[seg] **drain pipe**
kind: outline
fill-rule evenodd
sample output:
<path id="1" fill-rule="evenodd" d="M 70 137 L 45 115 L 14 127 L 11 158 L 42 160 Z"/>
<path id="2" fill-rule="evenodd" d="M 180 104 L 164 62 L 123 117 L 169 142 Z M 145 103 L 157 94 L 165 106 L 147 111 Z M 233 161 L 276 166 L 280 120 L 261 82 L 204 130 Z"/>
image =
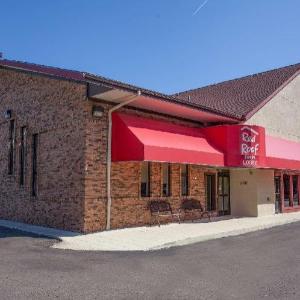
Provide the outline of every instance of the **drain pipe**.
<path id="1" fill-rule="evenodd" d="M 111 208 L 112 204 L 111 191 L 111 154 L 112 134 L 112 113 L 120 108 L 125 106 L 134 101 L 139 97 L 141 96 L 141 92 L 139 89 L 136 95 L 131 96 L 128 100 L 113 107 L 108 111 L 108 136 L 107 157 L 107 215 L 106 226 L 106 230 L 110 230 L 111 226 Z"/>

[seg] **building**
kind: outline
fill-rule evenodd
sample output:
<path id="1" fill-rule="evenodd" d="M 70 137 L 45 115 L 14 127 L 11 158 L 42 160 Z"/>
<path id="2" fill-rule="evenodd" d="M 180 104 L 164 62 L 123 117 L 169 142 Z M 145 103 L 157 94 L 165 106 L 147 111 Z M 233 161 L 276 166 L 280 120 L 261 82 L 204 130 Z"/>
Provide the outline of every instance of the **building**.
<path id="1" fill-rule="evenodd" d="M 173 95 L 167 95 L 86 73 L 9 60 L 0 59 L 0 218 L 82 232 L 91 232 L 114 228 L 150 224 L 148 204 L 151 199 L 167 199 L 174 209 L 179 209 L 182 199 L 191 197 L 200 200 L 206 208 L 217 214 L 239 216 L 258 216 L 300 210 L 299 180 L 300 170 L 300 78 L 300 64 L 285 67 Z"/>

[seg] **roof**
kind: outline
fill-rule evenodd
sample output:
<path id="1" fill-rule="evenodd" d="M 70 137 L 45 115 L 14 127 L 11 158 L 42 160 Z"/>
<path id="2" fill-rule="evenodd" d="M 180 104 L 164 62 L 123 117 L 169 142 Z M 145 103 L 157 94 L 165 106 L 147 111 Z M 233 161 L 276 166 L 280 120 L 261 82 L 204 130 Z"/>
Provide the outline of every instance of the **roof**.
<path id="1" fill-rule="evenodd" d="M 196 89 L 186 91 L 172 95 L 168 95 L 122 82 L 86 72 L 64 69 L 14 60 L 0 59 L 0 67 L 9 68 L 50 76 L 63 79 L 86 83 L 97 83 L 108 87 L 125 90 L 131 92 L 136 92 L 140 91 L 143 95 L 157 98 L 161 100 L 194 108 L 201 111 L 205 111 L 213 114 L 228 117 L 237 120 L 246 120 L 266 103 L 279 91 L 298 74 L 300 73 L 300 63 L 252 75 L 219 83 Z"/>
<path id="2" fill-rule="evenodd" d="M 186 99 L 180 99 L 172 95 L 168 95 L 155 91 L 143 88 L 129 84 L 119 81 L 110 79 L 102 76 L 92 74 L 87 72 L 71 70 L 60 68 L 31 63 L 13 60 L 0 59 L 0 67 L 13 69 L 23 71 L 44 75 L 50 76 L 62 79 L 70 80 L 85 83 L 99 83 L 105 86 L 125 90 L 131 92 L 136 92 L 140 91 L 143 95 L 160 99 L 166 101 L 187 106 L 195 109 L 200 110 L 221 116 L 230 117 L 228 114 L 224 115 L 222 111 L 218 111 L 217 109 L 211 109 L 201 105 L 202 104 L 195 104 L 185 100 Z M 231 118 L 235 119 L 233 115 Z"/>
<path id="3" fill-rule="evenodd" d="M 197 105 L 221 112 L 225 115 L 236 117 L 241 120 L 245 120 L 249 118 L 264 105 L 287 84 L 300 73 L 300 63 L 276 69 L 244 77 L 223 82 L 204 87 L 177 93 L 175 96 L 192 104 Z"/>
<path id="4" fill-rule="evenodd" d="M 36 64 L 19 61 L 14 60 L 0 59 L 0 66 L 2 66 L 21 70 L 30 71 L 36 73 L 47 75 L 78 81 L 84 81 L 84 72 L 69 70 L 64 69 L 55 67 L 51 67 L 43 65 Z"/>

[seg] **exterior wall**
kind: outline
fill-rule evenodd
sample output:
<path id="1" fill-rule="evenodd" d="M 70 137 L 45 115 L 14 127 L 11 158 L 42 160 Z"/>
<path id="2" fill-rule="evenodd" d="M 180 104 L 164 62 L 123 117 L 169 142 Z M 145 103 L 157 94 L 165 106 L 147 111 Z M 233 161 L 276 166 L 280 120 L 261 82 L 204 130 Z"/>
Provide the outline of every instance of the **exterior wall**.
<path id="1" fill-rule="evenodd" d="M 0 69 L 0 145 L 7 145 L 9 128 L 9 122 L 3 118 L 5 110 L 11 109 L 16 123 L 16 143 L 14 175 L 8 175 L 7 164 L 8 150 L 6 146 L 0 148 L 0 218 L 8 219 L 76 231 L 93 232 L 105 229 L 107 196 L 106 185 L 106 167 L 108 111 L 112 104 L 100 101 L 86 100 L 86 87 L 82 84 L 8 70 Z M 116 228 L 150 224 L 150 215 L 148 204 L 150 200 L 167 199 L 175 210 L 179 209 L 182 200 L 181 191 L 180 164 L 171 164 L 171 197 L 162 197 L 162 164 L 153 162 L 151 166 L 151 197 L 146 198 L 140 197 L 141 162 L 120 162 L 112 164 L 112 204 L 111 227 Z M 248 170 L 230 170 L 232 215 L 245 216 L 260 216 L 274 213 L 274 175 L 272 170 L 251 170 L 252 176 Z M 200 200 L 205 208 L 205 173 L 216 173 L 216 170 L 190 164 L 189 172 L 190 192 L 189 197 Z M 39 134 L 38 155 L 38 194 L 35 198 L 31 196 L 31 150 L 32 136 L 35 132 Z M 19 155 L 20 129 L 23 125 L 27 127 L 26 183 L 24 187 L 19 186 Z M 121 109 L 120 111 L 199 128 L 199 124 L 161 115 L 130 109 Z M 92 105 L 98 105 L 104 108 L 104 115 L 98 119 L 91 117 Z M 266 124 L 255 124 L 265 126 L 269 134 L 276 126 L 266 118 Z M 252 121 L 259 122 L 259 111 L 256 116 Z"/>
<path id="2" fill-rule="evenodd" d="M 300 119 L 300 75 L 299 75 L 294 79 L 284 88 L 271 100 L 262 108 L 249 119 L 246 123 L 252 125 L 258 125 L 262 126 L 266 128 L 266 133 L 272 136 L 279 137 L 286 139 L 293 140 L 299 142 L 300 140 L 300 122 L 297 121 Z"/>
<path id="3" fill-rule="evenodd" d="M 180 164 L 171 164 L 171 196 L 167 197 L 162 197 L 162 163 L 152 162 L 150 167 L 151 171 L 150 181 L 151 193 L 151 197 L 140 197 L 141 162 L 118 162 L 112 164 L 112 199 L 111 222 L 111 228 L 119 228 L 131 226 L 147 225 L 151 222 L 151 218 L 148 206 L 150 200 L 164 199 L 170 202 L 173 209 L 177 211 L 180 207 L 182 198 L 190 198 L 198 199 L 205 208 L 205 198 L 204 175 L 207 170 L 197 166 L 191 165 L 189 169 L 190 191 L 189 197 L 181 197 Z M 106 219 L 105 215 L 106 211 L 106 195 L 104 195 L 98 201 L 98 206 L 96 200 L 90 210 L 86 211 L 86 217 L 94 218 L 96 219 L 85 223 L 85 231 L 89 232 L 99 230 L 104 230 Z M 99 223 L 95 220 L 99 220 Z"/>
<path id="4" fill-rule="evenodd" d="M 235 216 L 257 216 L 257 195 L 256 184 L 254 176 L 249 174 L 249 170 L 245 169 L 239 170 L 230 170 L 230 187 L 231 209 L 231 214 Z"/>
<path id="5" fill-rule="evenodd" d="M 106 162 L 107 140 L 108 110 L 111 106 L 110 104 L 103 102 L 89 100 L 88 105 L 90 111 L 93 105 L 98 105 L 104 107 L 104 114 L 102 118 L 88 120 L 86 135 L 86 153 L 85 199 L 84 222 L 84 232 L 90 232 L 104 230 L 106 225 L 106 204 L 107 200 L 106 181 Z M 150 220 L 150 215 L 148 207 L 149 199 L 162 199 L 161 180 L 161 163 L 151 163 L 151 198 L 140 198 L 140 186 L 141 162 L 119 162 L 112 164 L 111 184 L 112 192 L 111 228 L 120 228 L 128 226 L 135 226 L 149 224 Z M 204 179 L 204 175 L 205 169 L 198 166 L 190 166 L 190 196 L 199 199 L 205 204 Z M 163 198 L 167 199 L 175 210 L 179 208 L 182 198 L 180 195 L 180 164 L 171 164 L 171 182 L 172 196 Z M 188 122 L 165 116 L 156 115 L 152 113 L 143 112 L 131 109 L 124 108 L 119 111 L 152 118 L 163 120 L 193 127 L 198 126 L 193 122 Z"/>
<path id="6" fill-rule="evenodd" d="M 199 200 L 205 208 L 205 194 L 204 175 L 207 170 L 199 166 L 190 165 L 189 169 L 190 191 L 189 196 L 185 197 L 181 197 L 180 164 L 171 164 L 171 196 L 167 197 L 162 197 L 162 163 L 157 163 L 153 162 L 150 166 L 151 172 L 150 184 L 151 188 L 151 197 L 140 197 L 141 162 L 120 162 L 118 163 L 113 163 L 112 172 L 112 228 L 119 228 L 128 226 L 147 225 L 151 222 L 151 218 L 148 206 L 150 200 L 154 200 L 164 199 L 170 202 L 172 207 L 175 211 L 179 209 L 183 198 L 193 198 Z"/>
<path id="7" fill-rule="evenodd" d="M 77 83 L 49 78 L 10 70 L 0 69 L 0 207 L 0 218 L 77 231 L 83 231 L 84 177 L 85 121 L 86 117 L 85 104 L 86 87 Z M 16 137 L 14 175 L 8 175 L 8 144 L 9 120 L 4 119 L 4 113 L 7 109 L 11 109 L 16 123 Z M 27 126 L 26 165 L 25 186 L 21 187 L 19 183 L 19 172 L 20 130 L 21 126 Z M 31 197 L 31 180 L 32 176 L 31 169 L 32 134 L 38 134 L 38 168 L 37 187 L 38 193 L 36 197 Z"/>
<path id="8" fill-rule="evenodd" d="M 92 232 L 105 229 L 106 219 L 106 162 L 107 140 L 107 112 L 111 105 L 107 103 L 95 101 L 86 101 L 86 86 L 78 83 L 4 69 L 0 69 L 0 93 L 1 97 L 0 108 L 0 144 L 8 145 L 9 121 L 4 118 L 4 113 L 7 109 L 11 109 L 16 123 L 16 138 L 14 174 L 8 176 L 8 147 L 0 147 L 0 218 L 70 230 L 86 232 Z M 151 187 L 152 193 L 150 198 L 143 198 L 139 197 L 141 164 L 137 162 L 112 163 L 112 228 L 148 224 L 150 220 L 148 205 L 149 199 L 160 199 L 162 194 L 161 185 L 161 163 L 152 163 Z M 204 183 L 204 169 L 198 166 L 190 166 L 190 196 L 199 199 L 205 206 Z M 24 187 L 19 186 L 19 173 L 20 129 L 23 125 L 27 127 L 26 158 L 26 181 Z M 38 175 L 37 184 L 38 194 L 34 198 L 31 194 L 32 163 L 31 158 L 32 135 L 37 133 L 39 137 L 38 150 Z M 180 165 L 175 164 L 171 166 L 172 182 L 172 196 L 167 198 L 175 209 L 179 209 L 181 200 L 180 192 Z M 167 117 L 128 109 L 122 111 L 190 126 L 198 126 L 193 122 L 188 122 Z M 103 117 L 98 119 L 92 118 L 91 113 L 92 105 L 101 105 L 105 110 Z"/>
<path id="9" fill-rule="evenodd" d="M 257 202 L 258 216 L 271 215 L 275 214 L 275 194 L 274 175 L 274 171 L 272 170 L 256 170 L 257 181 L 257 185 L 258 195 Z"/>
<path id="10" fill-rule="evenodd" d="M 275 200 L 274 177 L 274 171 L 270 170 L 252 169 L 254 170 L 244 169 L 232 169 L 230 172 L 231 198 L 231 213 L 235 216 L 249 216 L 253 217 L 267 215 L 271 215 L 275 213 Z"/>

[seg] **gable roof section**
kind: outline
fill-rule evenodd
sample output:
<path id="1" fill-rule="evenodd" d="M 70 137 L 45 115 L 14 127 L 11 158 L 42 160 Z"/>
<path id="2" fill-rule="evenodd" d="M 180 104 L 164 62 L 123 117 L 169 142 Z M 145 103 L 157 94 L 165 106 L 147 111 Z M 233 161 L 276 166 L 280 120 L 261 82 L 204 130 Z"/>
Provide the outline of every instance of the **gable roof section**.
<path id="1" fill-rule="evenodd" d="M 180 104 L 201 111 L 241 121 L 249 118 L 264 105 L 285 86 L 300 73 L 300 63 L 252 75 L 219 83 L 196 89 L 186 91 L 172 95 L 168 95 L 115 80 L 85 72 L 72 70 L 12 60 L 0 59 L 0 67 L 35 73 L 37 74 L 51 76 L 62 79 L 71 80 L 84 83 L 96 83 L 111 88 L 121 89 L 130 92 L 135 92 L 140 91 L 145 95 L 176 104 Z"/>
<path id="2" fill-rule="evenodd" d="M 130 91 L 136 91 L 140 90 L 146 94 L 160 97 L 169 99 L 173 99 L 178 102 L 178 99 L 173 96 L 164 94 L 154 91 L 128 84 L 120 81 L 114 80 L 101 76 L 92 74 L 87 72 L 71 70 L 60 68 L 31 63 L 19 61 L 3 59 L 0 59 L 0 66 L 20 70 L 26 71 L 43 75 L 46 75 L 69 80 L 77 81 L 85 83 L 94 82 L 100 82 L 105 85 L 112 87 L 124 89 Z"/>
<path id="3" fill-rule="evenodd" d="M 151 90 L 139 87 L 119 81 L 110 79 L 102 76 L 96 75 L 86 72 L 71 70 L 60 68 L 31 63 L 13 60 L 0 59 L 0 67 L 34 73 L 36 74 L 50 76 L 62 79 L 75 81 L 85 83 L 97 83 L 110 88 L 114 88 L 124 90 L 130 92 L 136 92 L 140 91 L 143 95 L 156 98 L 165 101 L 186 106 L 194 109 L 210 113 L 210 114 L 217 115 L 235 120 L 237 119 L 233 116 L 235 115 L 225 114 L 221 111 L 216 110 L 208 108 L 199 104 L 195 104 L 185 100 L 179 98 L 172 95 L 168 95 Z"/>
<path id="4" fill-rule="evenodd" d="M 288 66 L 248 76 L 223 82 L 196 89 L 190 90 L 176 94 L 175 96 L 179 98 L 195 105 L 203 106 L 209 109 L 217 110 L 226 115 L 230 115 L 242 120 L 247 120 L 264 105 L 293 79 L 300 73 L 300 63 Z"/>

